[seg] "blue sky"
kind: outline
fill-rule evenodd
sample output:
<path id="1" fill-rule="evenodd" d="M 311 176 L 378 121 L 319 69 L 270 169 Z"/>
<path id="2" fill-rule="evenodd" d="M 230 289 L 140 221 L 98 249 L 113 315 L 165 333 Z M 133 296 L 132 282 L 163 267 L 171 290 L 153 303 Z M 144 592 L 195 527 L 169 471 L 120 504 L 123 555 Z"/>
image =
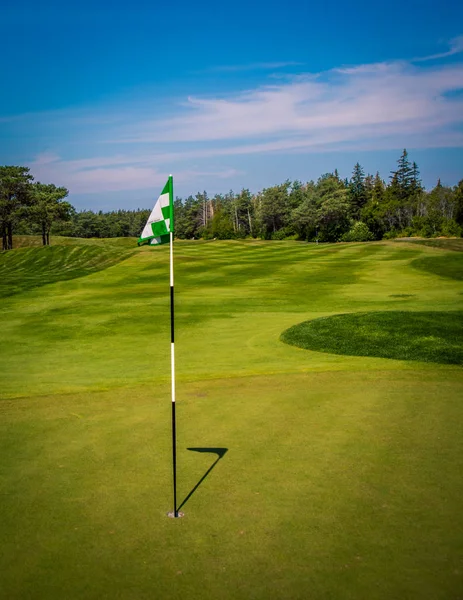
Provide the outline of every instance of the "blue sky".
<path id="1" fill-rule="evenodd" d="M 173 173 L 177 194 L 183 196 L 205 189 L 211 194 L 248 187 L 254 192 L 287 179 L 307 181 L 335 168 L 347 177 L 358 160 L 367 172 L 379 172 L 386 180 L 404 146 L 420 167 L 426 187 L 433 187 L 438 177 L 451 186 L 463 177 L 463 4 L 453 1 L 325 2 L 185 2 L 165 3 L 132 1 L 35 2 L 3 0 L 0 30 L 5 55 L 0 65 L 0 164 L 27 164 L 37 180 L 67 186 L 74 207 L 100 210 L 149 207 L 169 173 Z"/>

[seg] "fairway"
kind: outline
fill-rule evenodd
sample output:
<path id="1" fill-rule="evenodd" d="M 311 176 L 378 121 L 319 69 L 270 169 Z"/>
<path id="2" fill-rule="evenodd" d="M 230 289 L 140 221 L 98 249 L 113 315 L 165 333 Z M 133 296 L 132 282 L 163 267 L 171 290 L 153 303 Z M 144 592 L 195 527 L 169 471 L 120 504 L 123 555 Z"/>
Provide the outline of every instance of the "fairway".
<path id="1" fill-rule="evenodd" d="M 337 353 L 335 344 L 357 328 L 356 315 L 419 313 L 434 321 L 436 332 L 421 337 L 428 346 L 463 308 L 463 254 L 456 249 L 403 242 L 316 245 L 290 241 L 177 241 L 175 247 L 178 474 L 178 495 L 185 518 L 174 520 L 165 516 L 172 508 L 170 405 L 170 338 L 168 246 L 136 248 L 135 240 L 69 240 L 53 240 L 50 248 L 26 247 L 0 254 L 0 380 L 0 536 L 0 597 L 9 599 L 249 599 L 455 599 L 463 597 L 463 436 L 463 373 L 461 364 L 444 364 L 413 356 L 413 360 Z M 284 344 L 279 337 L 292 326 L 341 314 L 350 316 L 349 326 L 335 328 L 337 339 L 316 350 Z"/>

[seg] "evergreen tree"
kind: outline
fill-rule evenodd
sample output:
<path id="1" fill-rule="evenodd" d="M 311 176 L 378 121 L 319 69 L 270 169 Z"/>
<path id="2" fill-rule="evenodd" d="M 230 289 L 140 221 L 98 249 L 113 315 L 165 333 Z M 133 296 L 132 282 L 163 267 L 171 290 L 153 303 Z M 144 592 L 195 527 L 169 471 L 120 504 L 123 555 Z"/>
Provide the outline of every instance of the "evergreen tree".
<path id="1" fill-rule="evenodd" d="M 412 170 L 411 189 L 413 193 L 419 192 L 423 191 L 422 182 L 421 183 L 420 172 L 416 162 L 412 162 Z"/>
<path id="2" fill-rule="evenodd" d="M 63 187 L 57 187 L 53 184 L 43 184 L 37 181 L 32 187 L 33 204 L 29 212 L 29 217 L 39 223 L 41 232 L 43 245 L 50 245 L 50 231 L 53 224 L 56 220 L 65 220 L 69 219 L 73 208 L 69 202 L 63 202 L 64 198 L 68 196 L 68 190 Z"/>
<path id="3" fill-rule="evenodd" d="M 369 199 L 361 211 L 361 219 L 372 233 L 375 239 L 381 240 L 386 230 L 383 218 L 385 191 L 385 185 L 378 172 L 377 172 L 374 178 L 372 178 L 371 190 L 369 192 Z"/>
<path id="4" fill-rule="evenodd" d="M 3 250 L 9 250 L 13 248 L 13 229 L 20 219 L 26 215 L 26 209 L 32 202 L 31 186 L 33 179 L 29 168 L 20 166 L 0 166 L 0 229 L 2 237 L 2 244 Z"/>
<path id="5" fill-rule="evenodd" d="M 175 213 L 175 233 L 178 238 L 183 239 L 190 239 L 198 237 L 199 223 L 201 216 L 202 205 L 191 195 L 176 208 Z"/>
<path id="6" fill-rule="evenodd" d="M 380 203 L 384 198 L 385 189 L 385 185 L 384 181 L 380 178 L 379 172 L 377 172 L 373 181 L 372 198 L 375 202 Z"/>
<path id="7" fill-rule="evenodd" d="M 357 221 L 360 217 L 361 211 L 368 199 L 364 172 L 360 164 L 357 162 L 354 168 L 352 176 L 349 185 L 349 197 L 351 216 Z"/>
<path id="8" fill-rule="evenodd" d="M 392 173 L 390 186 L 386 189 L 387 208 L 386 212 L 390 230 L 392 228 L 400 230 L 412 227 L 414 218 L 420 210 L 421 203 L 422 189 L 418 168 L 416 163 L 411 164 L 409 160 L 407 152 L 405 148 L 398 162 L 398 169 Z"/>
<path id="9" fill-rule="evenodd" d="M 398 169 L 391 173 L 391 190 L 395 198 L 400 201 L 404 201 L 408 199 L 413 192 L 417 174 L 417 170 L 416 163 L 412 166 L 408 158 L 408 154 L 406 149 L 404 149 L 402 154 L 398 161 Z"/>
<path id="10" fill-rule="evenodd" d="M 364 182 L 367 199 L 367 202 L 371 199 L 374 185 L 374 178 L 371 174 L 367 174 L 365 177 L 365 181 Z"/>

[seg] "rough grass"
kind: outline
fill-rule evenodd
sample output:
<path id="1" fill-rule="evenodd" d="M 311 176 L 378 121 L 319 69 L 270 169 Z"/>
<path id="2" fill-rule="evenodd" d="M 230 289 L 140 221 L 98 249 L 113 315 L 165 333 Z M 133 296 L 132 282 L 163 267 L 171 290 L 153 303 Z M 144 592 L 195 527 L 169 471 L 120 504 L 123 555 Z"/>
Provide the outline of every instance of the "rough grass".
<path id="1" fill-rule="evenodd" d="M 460 252 L 463 251 L 463 238 L 444 238 L 428 239 L 424 239 L 402 238 L 401 241 L 406 241 L 411 243 L 418 244 L 440 249 L 458 251 Z"/>
<path id="2" fill-rule="evenodd" d="M 446 254 L 443 256 L 428 256 L 416 259 L 411 263 L 413 267 L 439 276 L 459 280 L 463 280 L 463 254 Z"/>
<path id="3" fill-rule="evenodd" d="M 358 356 L 370 356 L 401 360 L 410 360 L 451 364 L 463 364 L 463 311 L 452 311 L 444 312 L 432 311 L 424 312 L 388 311 L 337 315 L 304 322 L 288 329 L 280 336 L 283 342 L 303 348 L 317 351 Z"/>
<path id="4" fill-rule="evenodd" d="M 411 267 L 412 260 L 451 253 L 425 246 L 385 243 L 314 246 L 296 242 L 177 242 L 175 244 L 178 460 L 178 494 L 185 517 L 174 522 L 165 515 L 172 507 L 170 430 L 168 248 L 137 248 L 129 258 L 122 243 L 118 262 L 84 276 L 37 286 L 47 270 L 36 269 L 41 247 L 19 271 L 13 261 L 4 273 L 13 286 L 28 276 L 31 286 L 0 301 L 0 395 L 0 595 L 9 599 L 187 598 L 192 599 L 369 599 L 413 598 L 436 600 L 460 597 L 462 588 L 463 530 L 462 496 L 463 440 L 461 435 L 463 383 L 461 366 L 341 355 L 304 350 L 279 342 L 281 332 L 298 322 L 349 312 L 418 311 L 462 311 L 463 283 Z M 207 475 L 218 455 L 187 450 L 192 447 L 228 450 Z M 70 265 L 74 247 L 68 240 L 60 260 Z M 95 267 L 104 267 L 105 254 L 94 255 Z M 106 247 L 101 240 L 80 245 Z"/>

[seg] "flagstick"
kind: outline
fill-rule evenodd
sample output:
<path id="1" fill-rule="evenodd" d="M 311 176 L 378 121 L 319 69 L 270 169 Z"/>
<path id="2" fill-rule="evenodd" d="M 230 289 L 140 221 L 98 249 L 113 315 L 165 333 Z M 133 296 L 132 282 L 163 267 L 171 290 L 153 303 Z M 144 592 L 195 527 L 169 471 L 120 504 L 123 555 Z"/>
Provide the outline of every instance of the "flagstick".
<path id="1" fill-rule="evenodd" d="M 172 411 L 172 444 L 173 466 L 173 494 L 174 512 L 169 514 L 175 518 L 183 515 L 183 513 L 179 513 L 177 509 L 177 493 L 176 470 L 176 429 L 175 376 L 175 357 L 174 334 L 174 277 L 173 254 L 173 243 L 174 239 L 173 234 L 174 217 L 173 210 L 173 178 L 171 174 L 169 177 L 170 183 L 169 189 L 170 197 L 170 205 L 171 209 L 170 218 L 170 295 L 171 321 L 171 379 Z"/>
<path id="2" fill-rule="evenodd" d="M 171 318 L 171 374 L 172 396 L 172 441 L 173 463 L 173 482 L 174 504 L 174 518 L 178 517 L 177 505 L 176 474 L 176 438 L 175 389 L 175 358 L 174 335 L 174 284 L 173 261 L 173 234 L 171 230 L 170 235 L 170 296 Z"/>
<path id="3" fill-rule="evenodd" d="M 170 174 L 168 181 L 164 187 L 150 214 L 138 241 L 138 245 L 147 243 L 154 245 L 166 243 L 167 233 L 169 233 L 170 255 L 170 294 L 171 316 L 171 375 L 172 397 L 172 436 L 173 468 L 174 510 L 167 513 L 169 517 L 175 518 L 183 516 L 182 512 L 178 511 L 177 506 L 176 471 L 176 428 L 175 405 L 175 361 L 174 338 L 174 280 L 173 257 L 174 225 L 174 211 L 173 178 Z M 168 193 L 168 202 L 166 197 Z"/>

